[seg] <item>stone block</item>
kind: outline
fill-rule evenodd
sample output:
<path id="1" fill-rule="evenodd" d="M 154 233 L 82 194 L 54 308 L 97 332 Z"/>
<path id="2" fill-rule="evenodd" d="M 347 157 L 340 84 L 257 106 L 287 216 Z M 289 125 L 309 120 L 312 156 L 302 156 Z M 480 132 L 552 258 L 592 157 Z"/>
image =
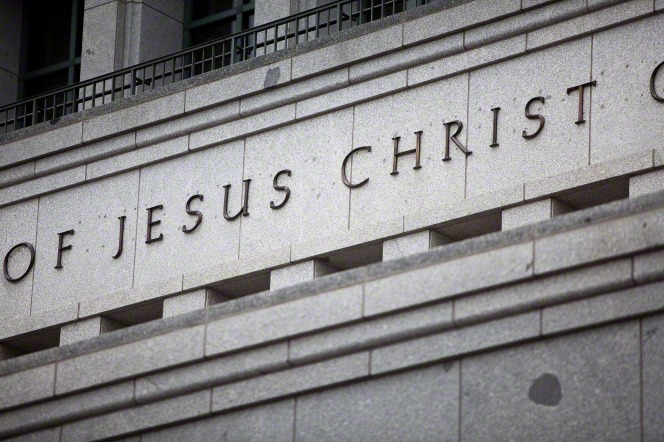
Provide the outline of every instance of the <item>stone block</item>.
<path id="1" fill-rule="evenodd" d="M 301 81 L 293 83 L 265 92 L 247 97 L 241 100 L 241 114 L 245 116 L 304 99 L 333 91 L 348 85 L 348 69 L 344 68 L 320 75 Z"/>
<path id="2" fill-rule="evenodd" d="M 288 343 L 284 342 L 250 350 L 220 358 L 217 358 L 143 377 L 136 380 L 135 397 L 137 403 L 146 403 L 185 393 L 197 389 L 206 388 L 288 368 Z"/>
<path id="3" fill-rule="evenodd" d="M 664 372 L 660 369 L 664 364 L 664 342 L 663 338 L 664 324 L 664 316 L 660 315 L 642 319 L 642 333 L 641 337 L 642 355 L 642 398 L 643 442 L 655 442 L 664 438 L 664 424 L 661 418 L 661 413 L 664 408 L 664 395 L 662 389 L 664 382 Z"/>
<path id="4" fill-rule="evenodd" d="M 540 238 L 535 241 L 535 273 L 540 274 L 584 264 L 626 254 L 664 245 L 664 232 L 661 228 L 664 222 L 664 210 L 656 210 L 611 221 L 607 221 L 565 232 Z"/>
<path id="5" fill-rule="evenodd" d="M 625 0 L 588 0 L 588 8 L 591 12 L 592 11 L 603 8 L 608 6 L 612 6 Z"/>
<path id="6" fill-rule="evenodd" d="M 64 325 L 60 331 L 60 346 L 72 344 L 81 341 L 94 338 L 101 334 L 111 332 L 123 327 L 123 325 L 110 319 L 99 316 L 68 324 Z"/>
<path id="7" fill-rule="evenodd" d="M 174 276 L 206 268 L 213 264 L 238 258 L 240 225 L 244 220 L 227 221 L 223 216 L 224 198 L 224 185 L 231 184 L 229 195 L 229 213 L 236 213 L 241 204 L 244 145 L 241 140 L 194 153 L 176 159 L 145 167 L 141 171 L 137 237 L 139 244 L 136 249 L 135 285 L 144 285 L 157 281 L 165 275 Z M 153 212 L 153 220 L 161 220 L 160 224 L 152 228 L 152 238 L 163 234 L 163 240 L 145 244 L 147 233 L 148 208 L 162 204 L 162 209 Z M 192 230 L 198 219 L 186 213 L 186 203 L 195 195 L 203 195 L 203 200 L 193 198 L 189 209 L 202 212 L 201 223 L 195 230 L 185 234 L 182 227 Z M 251 215 L 255 203 L 253 187 L 250 188 L 249 211 Z M 156 149 L 158 145 L 144 149 Z M 179 144 L 186 144 L 182 139 Z"/>
<path id="8" fill-rule="evenodd" d="M 635 256 L 633 267 L 634 279 L 637 283 L 641 284 L 654 281 L 661 279 L 664 279 L 664 250 L 658 251 L 646 254 Z"/>
<path id="9" fill-rule="evenodd" d="M 61 427 L 55 427 L 44 430 L 7 439 L 5 440 L 12 442 L 60 442 Z"/>
<path id="10" fill-rule="evenodd" d="M 521 7 L 521 0 L 490 0 L 483 2 L 469 2 L 415 19 L 404 23 L 403 44 L 406 45 L 448 34 L 471 26 L 475 26 L 519 11 Z"/>
<path id="11" fill-rule="evenodd" d="M 124 38 L 124 2 L 114 1 L 109 1 L 102 4 L 91 5 L 85 8 L 82 33 L 81 70 L 81 80 L 86 80 L 121 69 L 123 65 L 122 43 Z"/>
<path id="12" fill-rule="evenodd" d="M 657 11 L 664 10 L 664 0 L 655 0 L 655 11 Z"/>
<path id="13" fill-rule="evenodd" d="M 101 435 L 109 437 L 118 436 L 201 416 L 210 412 L 210 390 L 205 390 L 151 404 L 136 407 L 67 424 L 62 427 L 62 442 L 74 442 L 91 440 Z"/>
<path id="14" fill-rule="evenodd" d="M 56 399 L 31 406 L 10 411 L 0 414 L 0 436 L 4 437 L 12 434 L 21 433 L 86 417 L 134 405 L 134 388 L 133 381 L 131 381 L 75 395 Z"/>
<path id="15" fill-rule="evenodd" d="M 204 325 L 192 328 L 183 329 L 157 336 L 84 355 L 62 361 L 58 364 L 58 376 L 55 390 L 57 395 L 117 380 L 203 358 Z"/>
<path id="16" fill-rule="evenodd" d="M 375 56 L 401 47 L 403 29 L 401 25 L 396 25 L 332 45 L 293 57 L 292 66 L 292 75 L 294 79 L 308 76 Z"/>
<path id="17" fill-rule="evenodd" d="M 465 155 L 458 149 L 450 150 L 451 161 L 443 161 L 446 131 L 441 121 L 448 121 L 465 118 L 467 111 L 468 78 L 465 74 L 420 87 L 411 89 L 355 106 L 353 146 L 372 146 L 371 152 L 361 152 L 353 156 L 347 172 L 355 183 L 370 178 L 366 185 L 351 190 L 349 227 L 353 229 L 378 219 L 388 219 L 413 213 L 424 207 L 435 210 L 453 201 L 464 198 L 465 172 Z M 416 169 L 415 153 L 399 157 L 397 164 L 398 174 L 393 174 L 394 137 L 399 137 L 399 152 L 416 148 L 418 131 L 422 131 L 420 143 L 420 168 Z"/>
<path id="18" fill-rule="evenodd" d="M 451 363 L 359 383 L 297 398 L 297 414 L 296 437 L 298 441 L 381 440 L 421 440 L 456 441 L 459 433 L 459 401 L 460 363 Z"/>
<path id="19" fill-rule="evenodd" d="M 67 188 L 83 182 L 85 179 L 85 166 L 80 166 L 76 168 L 64 171 L 5 187 L 0 195 L 0 207 L 38 196 Z"/>
<path id="20" fill-rule="evenodd" d="M 55 129 L 36 135 L 5 144 L 0 151 L 0 167 L 6 167 L 15 163 L 25 161 L 36 157 L 54 153 L 78 144 L 82 142 L 82 123 L 76 123 Z"/>
<path id="21" fill-rule="evenodd" d="M 595 34 L 593 42 L 593 72 L 598 82 L 592 93 L 592 107 L 591 162 L 598 163 L 647 148 L 660 146 L 664 130 L 664 104 L 653 99 L 649 92 L 650 77 L 657 65 L 662 62 L 661 51 L 664 40 L 661 30 L 664 25 L 664 16 L 658 15 Z M 632 1 L 597 12 L 608 14 L 616 8 L 638 8 L 652 11 L 652 2 Z M 656 86 L 659 91 L 664 90 L 664 71 L 661 71 Z M 632 126 L 638 121 L 638 130 L 624 130 Z"/>
<path id="22" fill-rule="evenodd" d="M 467 51 L 425 64 L 408 69 L 408 87 L 424 83 L 438 79 L 445 78 L 456 75 L 462 72 L 474 69 L 516 56 L 525 52 L 526 46 L 526 40 L 524 35 L 497 42 L 478 48 Z M 466 114 L 459 117 L 466 124 Z"/>
<path id="23" fill-rule="evenodd" d="M 601 163 L 588 165 L 577 169 L 552 176 L 525 182 L 525 200 L 538 198 L 560 192 L 565 192 L 571 189 L 589 185 L 612 179 L 624 177 L 636 172 L 640 172 L 653 168 L 652 150 L 642 150 L 641 152 L 606 161 Z"/>
<path id="24" fill-rule="evenodd" d="M 230 299 L 220 294 L 209 289 L 200 289 L 195 291 L 178 295 L 164 299 L 163 312 L 163 317 L 170 317 L 197 310 L 203 309 L 212 304 L 225 301 Z"/>
<path id="25" fill-rule="evenodd" d="M 142 103 L 113 112 L 104 114 L 85 120 L 83 127 L 83 141 L 87 142 L 97 138 L 100 138 L 161 121 L 168 118 L 174 117 L 184 112 L 184 92 L 179 92 L 173 94 Z"/>
<path id="26" fill-rule="evenodd" d="M 452 302 L 437 304 L 414 310 L 358 323 L 341 328 L 292 339 L 289 348 L 289 363 L 294 364 L 300 364 L 329 357 L 358 351 L 399 340 L 410 338 L 433 332 L 440 331 L 452 327 Z"/>
<path id="27" fill-rule="evenodd" d="M 487 193 L 501 188 L 576 169 L 588 164 L 589 124 L 574 125 L 578 111 L 578 97 L 565 95 L 567 88 L 587 81 L 590 74 L 591 39 L 586 38 L 487 67 L 473 72 L 470 79 L 467 146 L 473 153 L 467 160 L 467 195 L 472 196 Z M 524 138 L 522 133 L 535 134 L 540 122 L 524 118 L 524 109 L 531 97 L 544 97 L 545 103 L 536 100 L 529 108 L 529 112 L 545 115 L 546 121 L 539 136 L 531 139 Z M 501 107 L 498 117 L 497 147 L 491 147 L 493 137 L 492 108 Z M 519 71 L 518 77 L 512 74 Z"/>
<path id="28" fill-rule="evenodd" d="M 413 233 L 383 241 L 383 261 L 400 258 L 406 256 L 430 250 L 432 248 L 444 245 L 453 241 L 438 232 L 431 230 L 427 230 Z"/>
<path id="29" fill-rule="evenodd" d="M 294 404 L 292 400 L 284 401 L 204 419 L 155 432 L 146 433 L 141 435 L 141 442 L 174 441 L 194 441 L 217 440 L 221 435 L 230 441 L 259 441 L 292 442 L 294 426 Z"/>
<path id="30" fill-rule="evenodd" d="M 318 277 L 333 273 L 337 270 L 324 261 L 316 260 L 309 260 L 273 270 L 270 272 L 270 289 L 275 290 L 297 284 L 303 282 L 310 281 Z"/>
<path id="31" fill-rule="evenodd" d="M 4 260 L 11 249 L 17 245 L 26 242 L 36 246 L 38 201 L 35 199 L 0 209 L 0 259 Z M 25 317 L 31 314 L 31 303 L 33 279 L 32 275 L 33 269 L 24 278 L 16 282 L 9 282 L 3 276 L 0 280 L 0 318 L 5 319 L 15 317 Z M 8 271 L 11 277 L 18 278 L 30 267 L 31 253 L 27 247 L 18 247 L 12 254 L 8 262 Z"/>
<path id="32" fill-rule="evenodd" d="M 664 190 L 664 169 L 659 170 L 631 177 L 629 183 L 629 196 L 632 198 L 651 193 L 659 192 Z"/>
<path id="33" fill-rule="evenodd" d="M 621 3 L 613 7 L 602 9 L 580 17 L 549 26 L 545 28 L 531 32 L 528 36 L 528 50 L 531 50 L 558 43 L 559 41 L 569 39 L 619 24 L 653 12 L 652 0 L 636 0 Z"/>
<path id="34" fill-rule="evenodd" d="M 602 264 L 568 272 L 543 279 L 537 279 L 519 284 L 493 290 L 455 300 L 455 324 L 466 324 L 490 320 L 496 317 L 505 316 L 586 297 L 632 286 L 632 267 L 630 259 L 624 259 L 606 264 Z"/>
<path id="35" fill-rule="evenodd" d="M 311 390 L 367 377 L 369 373 L 369 354 L 365 352 L 274 373 L 214 388 L 212 398 L 212 411 L 215 412 L 263 401 L 302 393 Z"/>
<path id="36" fill-rule="evenodd" d="M 84 145 L 78 148 L 37 160 L 35 167 L 35 173 L 40 174 L 52 172 L 89 162 L 105 157 L 122 153 L 134 149 L 136 145 L 135 141 L 136 133 L 128 133 L 120 136 Z"/>
<path id="37" fill-rule="evenodd" d="M 305 100 L 298 103 L 296 115 L 298 119 L 322 113 L 340 108 L 375 97 L 398 91 L 406 87 L 407 77 L 407 71 L 403 71 L 378 78 L 359 84 L 350 86 Z"/>
<path id="38" fill-rule="evenodd" d="M 242 95 L 254 93 L 291 81 L 291 58 L 251 70 L 237 75 L 231 76 L 190 88 L 186 92 L 186 112 L 222 103 L 236 98 Z"/>
<path id="39" fill-rule="evenodd" d="M 287 17 L 291 14 L 291 4 L 290 0 L 271 0 L 273 1 L 258 2 L 255 7 L 254 18 L 255 27 L 274 21 Z"/>
<path id="40" fill-rule="evenodd" d="M 488 288 L 495 285 L 526 279 L 532 276 L 533 251 L 532 243 L 528 242 L 451 260 L 404 273 L 394 275 L 365 283 L 364 317 L 367 317 L 434 301 L 441 300 L 469 291 Z"/>
<path id="41" fill-rule="evenodd" d="M 362 314 L 362 287 L 357 285 L 272 306 L 267 308 L 240 313 L 233 316 L 225 317 L 207 325 L 206 344 L 206 356 L 224 353 L 289 337 L 295 335 L 349 322 L 360 318 Z"/>
<path id="42" fill-rule="evenodd" d="M 13 373 L 0 377 L 0 409 L 17 406 L 52 397 L 54 394 L 55 372 L 55 364 L 50 364 Z"/>
<path id="43" fill-rule="evenodd" d="M 608 322 L 643 314 L 654 312 L 664 308 L 664 299 L 662 295 L 664 288 L 664 283 L 660 282 L 623 290 L 608 294 L 544 309 L 542 313 L 542 329 L 544 334 L 551 334 Z"/>
<path id="44" fill-rule="evenodd" d="M 295 119 L 295 104 L 291 104 L 249 117 L 244 118 L 192 133 L 190 136 L 190 142 L 189 147 L 192 151 L 242 137 L 274 127 L 278 127 Z"/>
<path id="45" fill-rule="evenodd" d="M 68 322 L 76 320 L 78 313 L 78 304 L 74 303 L 70 303 L 58 308 L 54 308 L 45 312 L 37 314 L 32 314 L 28 316 L 17 316 L 13 318 L 0 321 L 0 339 L 4 339 L 16 336 L 22 334 L 55 326 Z"/>
<path id="46" fill-rule="evenodd" d="M 461 440 L 484 441 L 507 440 L 519 441 L 548 440 L 582 441 L 597 440 L 640 440 L 639 329 L 637 323 L 633 323 L 592 331 L 464 359 L 462 373 Z"/>
<path id="47" fill-rule="evenodd" d="M 34 177 L 35 171 L 35 161 L 23 164 L 6 169 L 0 171 L 0 187 L 3 187 L 13 183 L 26 180 Z"/>
<path id="48" fill-rule="evenodd" d="M 491 42 L 563 21 L 586 13 L 586 0 L 563 0 L 553 4 L 545 5 L 534 10 L 518 14 L 484 26 L 472 28 L 465 32 L 464 44 L 467 49 L 487 44 Z M 524 8 L 530 6 L 523 5 Z"/>
<path id="49" fill-rule="evenodd" d="M 321 236 L 344 232 L 348 230 L 348 204 L 349 192 L 340 179 L 340 166 L 344 158 L 352 148 L 353 109 L 347 109 L 301 122 L 245 139 L 244 178 L 251 178 L 252 204 L 249 216 L 242 219 L 240 258 L 249 258 L 277 247 L 288 247 L 291 243 L 315 239 L 319 241 Z M 273 179 L 280 170 L 292 170 L 291 177 L 284 173 L 279 177 L 278 184 L 291 188 L 290 198 L 284 206 L 276 210 L 271 208 L 270 201 L 280 205 L 285 200 L 285 192 L 274 190 Z"/>
<path id="50" fill-rule="evenodd" d="M 433 41 L 384 55 L 380 57 L 354 64 L 349 67 L 349 75 L 351 83 L 358 83 L 379 76 L 402 70 L 417 64 L 428 62 L 437 59 L 449 56 L 464 51 L 463 40 L 463 33 L 458 33 Z"/>
<path id="51" fill-rule="evenodd" d="M 478 325 L 447 331 L 433 335 L 375 349 L 371 353 L 371 375 L 394 371 L 460 356 L 470 353 L 502 346 L 508 344 L 512 344 L 537 337 L 540 333 L 540 312 L 532 312 L 521 315 L 496 320 Z"/>
<path id="52" fill-rule="evenodd" d="M 67 192 L 61 192 L 41 198 L 39 204 L 40 219 L 48 221 L 39 225 L 37 239 L 40 250 L 53 251 L 35 262 L 32 314 L 41 313 L 68 304 L 90 299 L 103 293 L 112 293 L 122 288 L 131 288 L 134 268 L 134 257 L 130 251 L 134 246 L 136 226 L 136 206 L 139 178 L 138 171 L 77 187 Z M 126 216 L 124 254 L 118 259 L 112 259 L 118 248 L 119 216 Z M 63 245 L 72 245 L 72 249 L 62 252 L 62 268 L 55 268 L 59 241 L 58 234 L 73 229 L 75 234 L 63 236 Z"/>
<path id="53" fill-rule="evenodd" d="M 230 121 L 239 117 L 240 101 L 238 100 L 221 105 L 183 116 L 174 120 L 150 126 L 136 132 L 136 144 L 139 147 L 163 141 L 223 123 Z"/>
<path id="54" fill-rule="evenodd" d="M 572 208 L 552 198 L 537 201 L 506 209 L 502 211 L 502 230 L 507 230 L 537 223 L 572 211 Z"/>

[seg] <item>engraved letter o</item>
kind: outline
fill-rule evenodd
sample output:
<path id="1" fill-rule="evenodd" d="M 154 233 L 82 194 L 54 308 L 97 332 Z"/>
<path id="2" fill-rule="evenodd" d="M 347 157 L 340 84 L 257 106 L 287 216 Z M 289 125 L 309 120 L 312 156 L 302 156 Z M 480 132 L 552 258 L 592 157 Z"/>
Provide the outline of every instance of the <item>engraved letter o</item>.
<path id="1" fill-rule="evenodd" d="M 20 243 L 11 248 L 5 256 L 3 264 L 3 270 L 5 279 L 10 282 L 14 283 L 18 282 L 24 278 L 30 271 L 33 268 L 35 260 L 35 250 L 32 244 L 28 243 Z M 19 277 L 13 278 L 9 273 L 8 266 L 9 260 L 13 252 L 20 247 L 25 247 L 29 250 L 30 254 L 30 262 L 26 270 Z"/>

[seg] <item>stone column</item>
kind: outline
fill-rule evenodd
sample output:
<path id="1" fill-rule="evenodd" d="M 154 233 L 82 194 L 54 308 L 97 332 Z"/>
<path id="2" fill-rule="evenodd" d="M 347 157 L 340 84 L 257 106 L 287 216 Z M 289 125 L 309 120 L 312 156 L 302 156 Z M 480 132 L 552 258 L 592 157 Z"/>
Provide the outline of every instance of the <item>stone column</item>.
<path id="1" fill-rule="evenodd" d="M 271 22 L 279 19 L 287 17 L 293 13 L 291 10 L 291 0 L 256 0 L 255 5 L 254 18 L 254 22 L 256 26 Z"/>
<path id="2" fill-rule="evenodd" d="M 502 211 L 502 230 L 507 230 L 547 220 L 553 217 L 567 213 L 574 209 L 552 198 L 541 200 L 507 209 Z"/>
<path id="3" fill-rule="evenodd" d="M 62 326 L 60 332 L 60 346 L 71 344 L 80 341 L 90 339 L 104 333 L 107 333 L 121 328 L 124 326 L 117 322 L 107 318 L 98 316 Z"/>
<path id="4" fill-rule="evenodd" d="M 0 33 L 0 106 L 15 102 L 17 98 L 19 67 L 20 61 L 22 17 L 22 0 L 3 0 L 0 4 L 0 29 L 2 29 L 2 33 Z"/>
<path id="5" fill-rule="evenodd" d="M 421 252 L 427 251 L 434 247 L 440 246 L 453 241 L 436 231 L 428 230 L 424 231 L 418 232 L 387 240 L 383 242 L 383 261 L 386 261 L 399 258 Z"/>
<path id="6" fill-rule="evenodd" d="M 274 290 L 293 285 L 299 283 L 307 281 L 336 272 L 337 270 L 325 262 L 318 260 L 310 260 L 273 270 L 270 275 L 270 290 Z"/>
<path id="7" fill-rule="evenodd" d="M 629 197 L 632 198 L 651 193 L 660 191 L 664 191 L 664 169 L 659 170 L 635 176 L 629 178 Z"/>

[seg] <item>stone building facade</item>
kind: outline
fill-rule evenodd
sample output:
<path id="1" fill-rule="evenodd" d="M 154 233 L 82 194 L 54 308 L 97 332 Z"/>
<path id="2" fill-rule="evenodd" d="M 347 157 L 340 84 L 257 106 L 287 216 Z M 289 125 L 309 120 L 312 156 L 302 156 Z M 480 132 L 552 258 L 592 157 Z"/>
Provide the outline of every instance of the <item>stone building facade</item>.
<path id="1" fill-rule="evenodd" d="M 664 0 L 443 0 L 412 2 L 389 14 L 373 4 L 395 8 L 396 1 L 371 1 L 366 22 L 320 35 L 342 1 L 231 1 L 236 31 L 256 29 L 294 17 L 308 17 L 302 42 L 289 24 L 252 36 L 255 53 L 244 61 L 198 74 L 193 60 L 191 75 L 156 88 L 154 79 L 167 73 L 152 66 L 137 88 L 136 65 L 185 50 L 210 29 L 196 23 L 195 2 L 172 0 L 84 0 L 71 2 L 72 23 L 80 22 L 80 47 L 71 46 L 68 87 L 91 100 L 29 122 L 12 103 L 30 100 L 28 83 L 42 74 L 25 68 L 26 8 L 19 0 L 8 0 L 1 5 L 0 93 L 0 188 L 0 250 L 4 276 L 0 285 L 0 438 L 25 441 L 151 440 L 382 441 L 664 441 L 664 23 Z M 99 83 L 105 98 L 108 73 L 132 71 L 131 93 L 99 103 Z M 12 127 L 3 111 L 12 108 Z"/>

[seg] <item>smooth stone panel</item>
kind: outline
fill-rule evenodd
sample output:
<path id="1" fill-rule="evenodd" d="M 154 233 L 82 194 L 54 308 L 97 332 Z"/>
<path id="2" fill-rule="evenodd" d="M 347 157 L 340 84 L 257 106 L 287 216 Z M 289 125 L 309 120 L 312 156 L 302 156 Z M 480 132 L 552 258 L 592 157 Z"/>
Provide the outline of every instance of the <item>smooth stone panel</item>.
<path id="1" fill-rule="evenodd" d="M 660 279 L 664 279 L 664 250 L 660 250 L 655 252 L 636 256 L 633 258 L 634 262 L 634 267 L 633 271 L 634 275 L 634 280 L 638 283 L 642 283 L 654 281 Z"/>
<path id="2" fill-rule="evenodd" d="M 23 435 L 8 439 L 5 441 L 12 442 L 60 442 L 61 431 L 61 427 L 55 427 L 44 430 L 28 434 Z"/>
<path id="3" fill-rule="evenodd" d="M 467 146 L 473 153 L 468 159 L 467 182 L 467 196 L 474 196 L 508 186 L 574 169 L 588 164 L 589 146 L 589 123 L 576 125 L 578 109 L 578 94 L 566 95 L 567 88 L 587 82 L 590 74 L 591 40 L 586 38 L 495 65 L 472 72 L 470 82 L 469 124 Z M 521 135 L 524 130 L 533 135 L 540 122 L 526 119 L 524 112 L 525 106 L 530 99 L 539 96 L 545 97 L 545 105 L 537 101 L 530 106 L 531 113 L 540 113 L 547 118 L 542 132 L 534 139 L 526 139 Z M 498 147 L 490 147 L 492 140 L 493 117 L 491 108 L 501 107 L 498 119 Z M 589 101 L 586 90 L 585 115 L 589 117 Z"/>
<path id="4" fill-rule="evenodd" d="M 17 162 L 27 160 L 35 157 L 60 151 L 82 142 L 82 123 L 76 123 L 70 125 L 48 131 L 43 133 L 2 145 L 0 152 L 0 167 L 5 167 Z"/>
<path id="5" fill-rule="evenodd" d="M 643 319 L 641 341 L 643 356 L 642 365 L 643 375 L 643 438 L 643 442 L 655 442 L 664 440 L 664 422 L 662 418 L 662 410 L 664 410 L 664 372 L 662 368 L 664 364 L 664 315 L 659 315 Z"/>
<path id="6" fill-rule="evenodd" d="M 450 363 L 351 385 L 297 398 L 297 410 L 296 441 L 349 441 L 353 440 L 416 441 L 457 441 L 459 420 L 459 363 Z"/>
<path id="7" fill-rule="evenodd" d="M 139 179 L 139 172 L 130 172 L 119 176 L 77 187 L 66 192 L 61 192 L 41 198 L 39 206 L 40 221 L 37 239 L 39 259 L 35 263 L 35 277 L 32 313 L 41 313 L 64 305 L 94 298 L 104 293 L 112 293 L 132 286 L 134 259 L 133 251 L 136 228 L 136 207 Z M 71 249 L 62 252 L 62 268 L 57 269 L 58 233 L 70 230 L 75 230 L 74 235 L 65 235 L 62 245 L 72 245 Z M 126 216 L 123 254 L 117 259 L 111 258 L 118 251 L 119 216 Z"/>
<path id="8" fill-rule="evenodd" d="M 544 221 L 569 212 L 574 209 L 552 198 L 548 198 L 543 200 L 528 203 L 508 209 L 502 210 L 502 230 L 506 230 L 515 228 Z"/>
<path id="9" fill-rule="evenodd" d="M 69 324 L 62 327 L 60 331 L 60 346 L 71 344 L 84 340 L 90 339 L 100 335 L 100 334 L 110 332 L 122 328 L 122 325 L 117 322 L 107 318 L 98 316 Z"/>
<path id="10" fill-rule="evenodd" d="M 660 15 L 596 34 L 593 41 L 593 73 L 598 83 L 592 92 L 592 131 L 591 162 L 596 163 L 645 149 L 660 146 L 664 135 L 664 103 L 658 102 L 649 94 L 649 81 L 656 65 L 664 61 L 662 55 L 664 51 L 664 16 Z M 664 95 L 664 69 L 660 69 L 656 85 L 659 94 Z"/>
<path id="11" fill-rule="evenodd" d="M 318 239 L 322 236 L 348 230 L 348 206 L 349 190 L 341 183 L 340 168 L 344 157 L 352 148 L 353 110 L 347 109 L 294 124 L 290 126 L 247 138 L 244 171 L 244 179 L 251 178 L 250 215 L 242 219 L 240 257 L 247 257 L 296 242 Z M 270 208 L 270 201 L 280 205 L 285 199 L 285 191 L 276 191 L 273 187 L 273 178 L 280 170 L 291 170 L 291 176 L 281 174 L 278 185 L 290 187 L 291 193 L 288 202 L 277 210 Z"/>
<path id="12" fill-rule="evenodd" d="M 229 214 L 235 214 L 240 209 L 242 190 L 243 155 L 243 141 L 237 141 L 195 153 L 170 161 L 143 168 L 141 173 L 136 255 L 134 285 L 142 285 L 162 279 L 166 275 L 180 275 L 184 273 L 204 269 L 215 263 L 237 258 L 241 220 L 228 221 L 223 217 L 224 197 L 224 185 L 231 184 L 229 195 Z M 160 224 L 152 228 L 152 237 L 163 235 L 163 240 L 146 244 L 148 208 L 163 204 L 163 209 L 153 211 L 153 221 L 160 220 Z M 203 195 L 203 201 L 193 199 L 190 208 L 203 214 L 202 223 L 191 233 L 183 233 L 183 225 L 190 229 L 196 224 L 196 217 L 187 214 L 185 210 L 188 199 L 197 194 Z M 258 204 L 253 186 L 257 180 L 252 180 L 249 197 L 249 212 L 251 217 L 254 205 Z"/>
<path id="13" fill-rule="evenodd" d="M 122 42 L 124 38 L 124 31 L 125 7 L 124 2 L 114 0 L 92 7 L 88 6 L 84 12 L 84 25 L 82 31 L 81 71 L 81 80 L 87 80 L 113 71 L 122 68 Z"/>
<path id="14" fill-rule="evenodd" d="M 0 409 L 4 409 L 10 407 L 43 399 L 48 398 L 54 395 L 55 371 L 55 363 L 13 373 L 0 377 Z"/>
<path id="15" fill-rule="evenodd" d="M 632 322 L 626 324 L 505 350 L 481 356 L 464 359 L 462 372 L 461 439 L 478 442 L 502 440 L 521 441 L 623 441 L 640 440 L 640 415 L 639 330 L 638 323 Z"/>
<path id="16" fill-rule="evenodd" d="M 467 109 L 468 78 L 465 74 L 355 106 L 353 147 L 372 146 L 371 152 L 364 151 L 353 155 L 346 172 L 355 184 L 369 177 L 367 185 L 351 190 L 349 229 L 356 229 L 377 219 L 388 219 L 418 211 L 423 207 L 439 208 L 454 200 L 463 198 L 464 194 L 466 159 L 464 153 L 452 145 L 450 152 L 452 160 L 444 162 L 445 128 L 442 123 L 446 121 L 465 120 Z M 399 151 L 414 149 L 416 144 L 416 131 L 423 131 L 421 139 L 421 168 L 415 171 L 415 154 L 403 155 L 398 160 L 398 175 L 391 175 L 393 159 L 393 137 L 400 136 Z M 340 160 L 336 165 L 338 175 L 341 164 Z"/>
<path id="17" fill-rule="evenodd" d="M 400 258 L 406 256 L 430 250 L 431 248 L 436 247 L 450 243 L 451 240 L 438 232 L 429 230 L 413 233 L 387 240 L 383 242 L 383 261 Z"/>
<path id="18" fill-rule="evenodd" d="M 0 172 L 0 186 L 3 187 L 13 183 L 25 180 L 34 177 L 35 172 L 35 168 L 36 162 L 32 161 L 34 162 L 25 163 L 5 169 Z"/>
<path id="19" fill-rule="evenodd" d="M 0 209 L 0 259 L 4 260 L 11 248 L 21 243 L 26 242 L 32 244 L 36 248 L 38 200 L 35 199 Z M 9 282 L 3 276 L 0 280 L 0 318 L 4 319 L 13 317 L 30 315 L 34 268 L 19 282 Z M 13 252 L 8 263 L 8 269 L 10 276 L 16 278 L 23 274 L 30 264 L 30 252 L 26 247 L 20 247 Z"/>
<path id="20" fill-rule="evenodd" d="M 336 270 L 327 263 L 319 260 L 309 260 L 303 262 L 280 268 L 271 271 L 270 276 L 270 289 L 275 290 L 297 284 L 301 282 L 310 281 L 315 278 L 324 276 L 335 272 Z"/>
<path id="21" fill-rule="evenodd" d="M 40 177 L 4 188 L 0 194 L 0 207 L 38 196 L 67 188 L 83 182 L 85 179 L 85 166 L 80 166 L 75 168 Z"/>
<path id="22" fill-rule="evenodd" d="M 661 191 L 664 191 L 664 169 L 659 170 L 631 177 L 629 183 L 629 197 L 632 198 Z"/>

